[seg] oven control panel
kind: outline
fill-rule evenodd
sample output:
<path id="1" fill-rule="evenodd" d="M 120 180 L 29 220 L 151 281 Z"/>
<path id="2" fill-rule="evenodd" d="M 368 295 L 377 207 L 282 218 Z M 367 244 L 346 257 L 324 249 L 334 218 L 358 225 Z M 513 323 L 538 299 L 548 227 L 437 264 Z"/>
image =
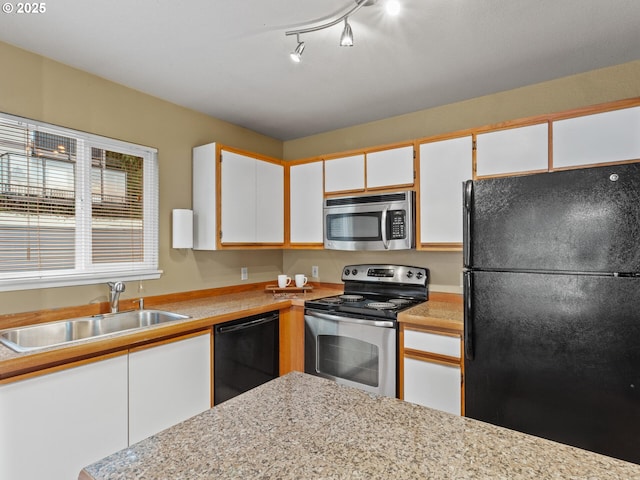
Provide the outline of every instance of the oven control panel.
<path id="1" fill-rule="evenodd" d="M 380 282 L 399 283 L 407 284 L 424 285 L 428 284 L 428 269 L 420 267 L 395 265 L 351 265 L 344 267 L 342 274 L 342 281 Z"/>

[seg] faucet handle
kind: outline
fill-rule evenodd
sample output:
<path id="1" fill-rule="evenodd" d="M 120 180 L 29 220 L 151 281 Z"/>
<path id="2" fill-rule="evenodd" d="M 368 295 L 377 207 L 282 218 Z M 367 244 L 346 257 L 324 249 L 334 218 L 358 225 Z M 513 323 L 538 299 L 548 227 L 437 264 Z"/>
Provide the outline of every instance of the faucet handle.
<path id="1" fill-rule="evenodd" d="M 120 281 L 116 281 L 118 282 L 106 282 L 109 287 L 111 291 L 120 293 L 124 292 L 126 287 L 124 283 Z"/>

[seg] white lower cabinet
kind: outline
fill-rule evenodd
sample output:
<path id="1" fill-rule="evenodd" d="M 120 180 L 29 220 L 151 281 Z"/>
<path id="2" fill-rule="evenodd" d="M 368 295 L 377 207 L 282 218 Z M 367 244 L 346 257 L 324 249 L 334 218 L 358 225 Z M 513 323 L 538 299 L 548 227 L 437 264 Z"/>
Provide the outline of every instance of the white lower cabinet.
<path id="1" fill-rule="evenodd" d="M 133 444 L 210 408 L 211 404 L 211 334 L 207 333 L 157 346 L 132 350 L 129 356 L 129 443 Z"/>
<path id="2" fill-rule="evenodd" d="M 435 363 L 427 360 L 404 357 L 404 373 L 405 377 L 404 400 L 458 415 L 461 413 L 461 371 L 459 366 Z"/>
<path id="3" fill-rule="evenodd" d="M 403 364 L 403 400 L 458 415 L 462 415 L 462 394 L 461 343 L 459 335 L 414 330 L 403 326 L 402 360 Z"/>
<path id="4" fill-rule="evenodd" d="M 0 479 L 33 479 L 64 480 L 75 479 L 83 467 L 127 446 L 127 354 L 98 361 L 19 381 L 0 385 Z"/>
<path id="5" fill-rule="evenodd" d="M 0 479 L 30 479 L 65 480 L 76 479 L 82 468 L 134 443 L 210 408 L 211 404 L 211 336 L 208 332 L 138 349 L 112 357 L 99 357 L 87 363 L 0 385 Z"/>

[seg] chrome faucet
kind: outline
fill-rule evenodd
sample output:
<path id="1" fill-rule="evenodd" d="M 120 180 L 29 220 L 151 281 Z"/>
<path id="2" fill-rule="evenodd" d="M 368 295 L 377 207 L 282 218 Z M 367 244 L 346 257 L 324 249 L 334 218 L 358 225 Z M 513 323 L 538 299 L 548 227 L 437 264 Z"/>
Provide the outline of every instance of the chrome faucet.
<path id="1" fill-rule="evenodd" d="M 119 310 L 119 299 L 120 293 L 125 292 L 125 284 L 119 281 L 117 282 L 108 282 L 107 284 L 110 289 L 110 303 L 111 313 L 117 313 Z"/>

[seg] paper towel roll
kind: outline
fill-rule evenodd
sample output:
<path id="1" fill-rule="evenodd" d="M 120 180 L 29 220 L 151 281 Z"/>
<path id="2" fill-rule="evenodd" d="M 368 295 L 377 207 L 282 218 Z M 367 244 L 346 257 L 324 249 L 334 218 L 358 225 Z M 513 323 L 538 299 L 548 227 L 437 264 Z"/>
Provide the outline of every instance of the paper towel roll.
<path id="1" fill-rule="evenodd" d="M 173 229 L 172 242 L 172 247 L 176 249 L 185 248 L 193 248 L 193 211 L 188 209 L 173 209 L 172 214 Z"/>

